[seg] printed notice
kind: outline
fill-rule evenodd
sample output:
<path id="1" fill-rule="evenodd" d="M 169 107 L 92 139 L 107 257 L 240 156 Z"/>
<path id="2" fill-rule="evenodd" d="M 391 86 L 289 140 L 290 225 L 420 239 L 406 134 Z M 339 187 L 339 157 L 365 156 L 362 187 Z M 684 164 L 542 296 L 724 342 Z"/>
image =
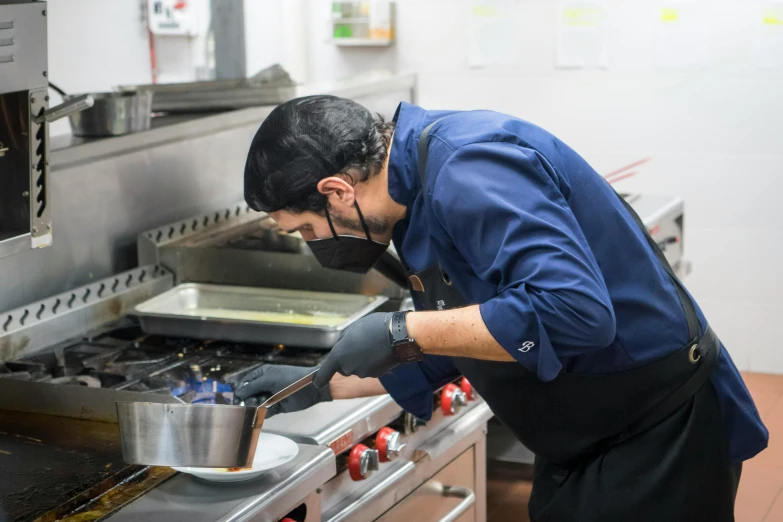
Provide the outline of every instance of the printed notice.
<path id="1" fill-rule="evenodd" d="M 769 2 L 763 6 L 758 26 L 758 32 L 756 40 L 756 61 L 759 68 L 766 69 L 779 69 L 783 68 L 783 2 Z"/>
<path id="2" fill-rule="evenodd" d="M 709 4 L 703 4 L 699 2 L 685 2 L 681 1 L 663 5 L 658 8 L 655 21 L 657 28 L 656 32 L 655 53 L 657 67 L 664 69 L 676 69 L 699 68 L 707 66 L 709 62 L 708 31 L 708 18 L 704 11 L 710 8 Z"/>
<path id="3" fill-rule="evenodd" d="M 608 9 L 607 2 L 584 2 L 569 1 L 561 2 L 558 8 L 558 24 L 556 66 L 560 68 L 607 68 L 609 60 Z"/>
<path id="4" fill-rule="evenodd" d="M 518 45 L 517 32 L 515 25 L 516 10 L 513 0 L 478 0 L 470 2 L 469 9 L 467 52 L 468 66 L 473 67 L 485 67 L 491 65 L 508 65 L 516 62 Z"/>

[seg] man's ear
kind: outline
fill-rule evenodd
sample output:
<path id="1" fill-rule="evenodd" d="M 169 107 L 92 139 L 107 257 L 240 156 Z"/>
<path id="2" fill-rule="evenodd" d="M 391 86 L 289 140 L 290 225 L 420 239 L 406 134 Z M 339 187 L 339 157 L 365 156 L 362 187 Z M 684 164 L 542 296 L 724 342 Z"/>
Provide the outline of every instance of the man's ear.
<path id="1" fill-rule="evenodd" d="M 320 193 L 325 195 L 331 204 L 341 204 L 350 207 L 354 205 L 355 197 L 355 191 L 353 186 L 340 176 L 332 176 L 323 179 L 318 183 L 317 188 Z"/>

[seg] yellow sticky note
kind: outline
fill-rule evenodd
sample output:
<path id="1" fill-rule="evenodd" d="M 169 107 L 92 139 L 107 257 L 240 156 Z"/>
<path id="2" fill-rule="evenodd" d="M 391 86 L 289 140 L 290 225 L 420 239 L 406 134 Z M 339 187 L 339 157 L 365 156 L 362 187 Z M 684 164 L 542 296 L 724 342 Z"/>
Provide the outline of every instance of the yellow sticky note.
<path id="1" fill-rule="evenodd" d="M 763 23 L 767 25 L 783 25 L 783 7 L 775 8 L 776 7 L 765 8 L 763 15 Z"/>
<path id="2" fill-rule="evenodd" d="M 590 8 L 567 8 L 563 10 L 563 17 L 565 25 L 572 26 L 596 26 L 601 19 L 602 15 L 602 11 Z"/>
<path id="3" fill-rule="evenodd" d="M 673 8 L 661 8 L 661 22 L 674 22 L 678 20 L 678 14 L 677 9 Z"/>

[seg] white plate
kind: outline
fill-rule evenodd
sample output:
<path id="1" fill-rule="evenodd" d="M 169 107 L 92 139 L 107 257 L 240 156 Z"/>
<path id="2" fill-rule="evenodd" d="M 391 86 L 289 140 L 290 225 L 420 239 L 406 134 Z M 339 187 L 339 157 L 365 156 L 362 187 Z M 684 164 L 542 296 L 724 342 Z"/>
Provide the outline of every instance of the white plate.
<path id="1" fill-rule="evenodd" d="M 284 464 L 295 458 L 299 451 L 298 444 L 283 436 L 261 432 L 259 436 L 257 448 L 252 468 L 244 469 L 240 471 L 229 471 L 225 468 L 172 467 L 175 471 L 186 473 L 205 480 L 217 482 L 236 482 L 250 480 L 259 476 L 269 470 Z"/>

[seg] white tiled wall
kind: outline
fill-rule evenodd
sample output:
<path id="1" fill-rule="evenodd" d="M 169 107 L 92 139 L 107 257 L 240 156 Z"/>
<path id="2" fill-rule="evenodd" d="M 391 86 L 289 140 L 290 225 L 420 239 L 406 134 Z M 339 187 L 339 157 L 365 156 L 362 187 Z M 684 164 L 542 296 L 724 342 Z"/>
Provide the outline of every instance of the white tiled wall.
<path id="1" fill-rule="evenodd" d="M 783 373 L 783 345 L 777 332 L 783 310 L 783 68 L 776 72 L 756 69 L 753 58 L 756 29 L 760 23 L 763 2 L 698 0 L 679 5 L 684 9 L 696 9 L 710 29 L 711 62 L 701 70 L 661 71 L 654 66 L 655 23 L 662 3 L 651 0 L 639 1 L 611 0 L 611 37 L 610 68 L 606 71 L 563 71 L 554 69 L 556 2 L 552 0 L 518 0 L 513 2 L 519 29 L 519 60 L 514 65 L 477 70 L 466 67 L 466 0 L 398 0 L 397 44 L 394 48 L 381 50 L 339 49 L 326 43 L 326 19 L 329 1 L 309 0 L 308 73 L 315 80 L 348 75 L 367 68 L 393 68 L 420 72 L 420 103 L 427 108 L 489 108 L 520 116 L 553 131 L 587 158 L 599 171 L 607 172 L 648 155 L 653 161 L 639 169 L 639 176 L 625 181 L 618 188 L 684 196 L 686 204 L 685 256 L 693 262 L 693 272 L 686 281 L 741 369 Z"/>

